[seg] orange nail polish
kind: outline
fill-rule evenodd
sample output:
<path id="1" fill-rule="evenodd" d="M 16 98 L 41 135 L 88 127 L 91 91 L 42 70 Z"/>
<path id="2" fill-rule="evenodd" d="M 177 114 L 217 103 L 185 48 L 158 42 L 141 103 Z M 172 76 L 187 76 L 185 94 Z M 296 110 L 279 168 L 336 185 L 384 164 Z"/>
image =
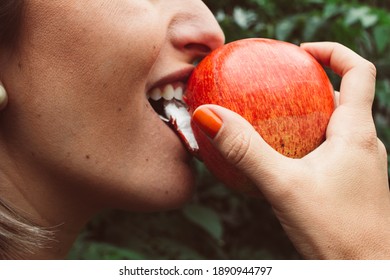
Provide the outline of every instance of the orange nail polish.
<path id="1" fill-rule="evenodd" d="M 202 107 L 204 108 L 200 108 L 196 109 L 193 115 L 193 120 L 196 125 L 209 137 L 212 139 L 216 136 L 222 126 L 222 121 L 217 115 L 207 108 Z"/>

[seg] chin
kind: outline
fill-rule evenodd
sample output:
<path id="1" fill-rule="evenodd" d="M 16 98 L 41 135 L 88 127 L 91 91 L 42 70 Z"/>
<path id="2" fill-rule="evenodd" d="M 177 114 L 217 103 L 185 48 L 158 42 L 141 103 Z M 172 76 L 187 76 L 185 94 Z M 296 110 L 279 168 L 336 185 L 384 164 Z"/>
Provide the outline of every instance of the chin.
<path id="1" fill-rule="evenodd" d="M 185 204 L 193 197 L 195 190 L 195 167 L 194 169 L 192 160 L 191 163 L 184 164 L 178 168 L 173 171 L 165 173 L 165 176 L 159 178 L 160 184 L 158 188 L 153 188 L 155 193 L 151 195 L 148 200 L 154 202 L 150 204 L 149 211 L 167 210 L 171 210 L 175 209 L 180 208 Z"/>
<path id="2" fill-rule="evenodd" d="M 180 208 L 193 197 L 196 181 L 195 179 L 196 175 L 193 156 L 187 149 L 185 145 L 175 131 L 157 115 L 147 101 L 144 105 L 149 109 L 143 111 L 144 114 L 141 118 L 143 123 L 142 130 L 136 134 L 143 137 L 141 143 L 137 148 L 137 153 L 142 155 L 132 160 L 132 165 L 128 168 L 135 172 L 126 172 L 120 176 L 121 180 L 117 183 L 122 184 L 114 198 L 121 202 L 116 205 L 126 210 L 134 211 L 151 212 L 168 210 Z M 143 161 L 143 158 L 148 158 L 147 164 Z"/>
<path id="3" fill-rule="evenodd" d="M 148 179 L 138 183 L 127 187 L 123 186 L 122 192 L 118 192 L 115 198 L 115 204 L 114 208 L 117 208 L 128 211 L 143 212 L 154 212 L 170 210 L 174 210 L 180 208 L 188 202 L 192 198 L 195 191 L 196 180 L 195 179 L 195 168 L 193 168 L 193 162 L 192 160 L 188 162 L 174 165 L 163 173 L 157 176 L 153 173 L 154 175 L 147 175 L 143 177 Z"/>

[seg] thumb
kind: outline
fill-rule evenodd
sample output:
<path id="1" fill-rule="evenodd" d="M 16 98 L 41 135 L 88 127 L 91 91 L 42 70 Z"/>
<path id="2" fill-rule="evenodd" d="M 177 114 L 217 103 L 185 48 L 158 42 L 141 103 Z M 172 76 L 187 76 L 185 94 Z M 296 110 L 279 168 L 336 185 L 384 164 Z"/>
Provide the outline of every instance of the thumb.
<path id="1" fill-rule="evenodd" d="M 248 121 L 236 113 L 225 108 L 215 105 L 202 105 L 196 109 L 193 115 L 193 121 L 210 139 L 213 145 L 227 161 L 237 167 L 237 169 L 253 181 L 266 197 L 268 193 L 276 191 L 275 186 L 283 168 L 286 164 L 287 158 L 275 151 L 272 147 L 267 144 Z"/>

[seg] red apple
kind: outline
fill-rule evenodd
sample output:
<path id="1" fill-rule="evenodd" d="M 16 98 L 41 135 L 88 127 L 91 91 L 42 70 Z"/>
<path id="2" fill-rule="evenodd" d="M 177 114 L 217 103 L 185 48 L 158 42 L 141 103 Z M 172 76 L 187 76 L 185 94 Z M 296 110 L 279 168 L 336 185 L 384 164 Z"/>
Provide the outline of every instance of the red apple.
<path id="1" fill-rule="evenodd" d="M 328 123 L 335 106 L 333 88 L 322 66 L 310 55 L 296 45 L 280 41 L 268 39 L 246 39 L 230 43 L 214 51 L 200 62 L 189 79 L 184 99 L 191 113 L 199 106 L 203 104 L 217 104 L 236 112 L 249 121 L 268 144 L 283 155 L 294 158 L 299 158 L 303 157 L 312 151 L 324 141 Z M 256 194 L 257 190 L 249 180 L 237 171 L 235 167 L 226 162 L 196 125 L 192 125 L 193 131 L 199 147 L 199 155 L 211 172 L 228 186 L 245 193 Z"/>

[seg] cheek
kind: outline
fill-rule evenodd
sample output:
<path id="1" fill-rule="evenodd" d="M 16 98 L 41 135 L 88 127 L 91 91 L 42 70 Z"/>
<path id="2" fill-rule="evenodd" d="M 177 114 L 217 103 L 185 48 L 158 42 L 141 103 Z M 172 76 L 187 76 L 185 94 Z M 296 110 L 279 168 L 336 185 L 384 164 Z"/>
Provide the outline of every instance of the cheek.
<path id="1" fill-rule="evenodd" d="M 123 106 L 131 106 L 137 110 L 141 106 L 140 99 L 144 95 L 146 79 L 158 55 L 160 47 L 164 40 L 161 25 L 157 26 L 154 22 L 149 22 L 151 15 L 147 13 L 141 17 L 143 9 L 135 7 L 117 15 L 114 21 L 112 14 L 96 10 L 94 4 L 85 11 L 90 11 L 88 15 L 84 11 L 68 8 L 63 10 L 60 18 L 55 14 L 38 13 L 30 15 L 28 28 L 24 33 L 22 56 L 20 61 L 14 63 L 18 65 L 16 78 L 14 82 L 17 92 L 24 92 L 15 98 L 22 99 L 19 103 L 27 103 L 26 111 L 31 107 L 31 113 L 42 111 L 49 118 L 54 118 L 60 114 L 67 115 L 67 119 L 73 119 L 71 123 L 82 122 L 94 117 L 108 121 L 113 117 L 112 112 L 116 110 L 124 110 Z M 69 121 L 61 120 L 69 126 Z M 100 19 L 96 22 L 96 13 Z M 46 2 L 46 6 L 52 5 Z"/>
<path id="2" fill-rule="evenodd" d="M 159 20 L 159 16 L 155 10 L 150 8 L 146 1 L 137 1 L 131 4 L 120 1 L 110 1 L 102 6 L 102 1 L 88 1 L 84 2 L 72 1 L 60 4 L 51 1 L 47 2 L 40 1 L 39 7 L 35 7 L 34 4 L 27 5 L 26 14 L 26 20 L 29 24 L 24 29 L 22 36 L 22 45 L 29 61 L 34 67 L 30 72 L 45 74 L 49 79 L 50 71 L 55 78 L 63 79 L 78 78 L 83 79 L 84 84 L 99 82 L 103 84 L 117 80 L 123 80 L 129 83 L 135 83 L 145 78 L 148 73 L 158 54 L 159 48 L 163 43 L 165 35 L 164 24 Z"/>
<path id="3" fill-rule="evenodd" d="M 53 2 L 38 2 L 45 7 L 27 9 L 26 14 L 29 24 L 24 30 L 21 42 L 21 58 L 12 62 L 14 66 L 8 82 L 16 93 L 13 97 L 15 106 L 19 106 L 25 114 L 24 120 L 32 122 L 30 127 L 38 127 L 49 136 L 50 131 L 61 127 L 70 134 L 78 133 L 82 129 L 87 130 L 91 127 L 107 127 L 117 125 L 118 111 L 124 111 L 130 107 L 132 111 L 128 115 L 136 121 L 144 101 L 146 79 L 158 55 L 160 47 L 164 41 L 163 24 L 158 22 L 158 16 L 145 9 L 143 1 L 127 6 L 123 1 L 114 18 L 112 6 L 102 9 L 98 0 L 85 9 L 76 6 L 85 4 L 72 1 L 60 8 Z M 51 120 L 45 125 L 41 120 Z M 53 137 L 62 133 L 51 133 Z M 28 114 L 38 118 L 28 118 Z M 100 21 L 95 21 L 98 14 Z M 127 120 L 128 127 L 131 120 Z M 60 9 L 61 15 L 57 14 Z"/>
<path id="4" fill-rule="evenodd" d="M 131 191 L 138 192 L 142 189 L 146 200 L 156 191 L 149 186 L 160 186 L 161 196 L 157 196 L 155 203 L 165 194 L 164 188 L 172 188 L 177 201 L 188 195 L 191 175 L 185 164 L 178 139 L 167 133 L 166 129 L 150 107 L 145 97 L 146 80 L 158 56 L 165 39 L 163 24 L 151 24 L 139 17 L 131 22 L 121 19 L 113 22 L 106 17 L 101 18 L 100 25 L 96 27 L 96 20 L 82 19 L 76 24 L 77 19 L 65 14 L 62 21 L 42 18 L 31 24 L 28 39 L 22 41 L 23 48 L 21 57 L 12 61 L 12 67 L 7 68 L 7 85 L 12 93 L 8 121 L 11 125 L 12 137 L 20 141 L 21 152 L 31 157 L 35 165 L 41 163 L 43 168 L 71 178 L 77 178 L 91 185 L 105 190 L 109 188 L 121 194 Z M 142 186 L 137 189 L 131 189 L 129 185 Z"/>
<path id="5" fill-rule="evenodd" d="M 82 171 L 86 162 L 90 165 L 91 171 L 96 170 L 96 164 L 110 158 L 116 157 L 120 163 L 126 162 L 134 153 L 139 145 L 145 146 L 147 129 L 143 124 L 145 117 L 144 111 L 147 104 L 145 97 L 146 78 L 158 55 L 159 45 L 163 43 L 162 33 L 151 32 L 139 23 L 124 25 L 124 21 L 108 22 L 104 24 L 105 28 L 96 25 L 96 21 L 83 20 L 83 28 L 65 15 L 62 23 L 49 18 L 32 21 L 28 31 L 29 36 L 22 41 L 21 57 L 12 59 L 5 75 L 8 88 L 12 94 L 9 115 L 13 123 L 12 132 L 15 139 L 22 139 L 26 154 L 37 155 L 49 165 L 59 167 L 66 163 L 69 170 L 75 167 Z M 143 36 L 150 32 L 152 37 Z M 103 171 L 108 166 L 100 166 Z M 68 24 L 71 28 L 63 29 Z M 97 158 L 92 161 L 92 154 Z"/>

